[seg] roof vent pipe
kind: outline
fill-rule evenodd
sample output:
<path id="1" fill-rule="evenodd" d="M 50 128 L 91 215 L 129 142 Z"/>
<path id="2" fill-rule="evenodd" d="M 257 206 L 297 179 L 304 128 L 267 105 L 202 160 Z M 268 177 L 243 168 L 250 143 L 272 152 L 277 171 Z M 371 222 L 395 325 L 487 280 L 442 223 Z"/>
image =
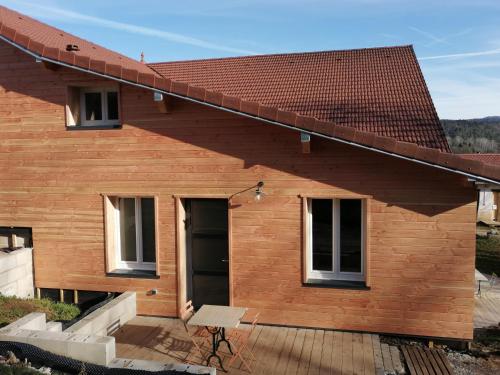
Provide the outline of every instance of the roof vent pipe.
<path id="1" fill-rule="evenodd" d="M 79 45 L 71 44 L 67 44 L 66 47 L 66 51 L 78 51 L 80 50 L 78 46 Z"/>

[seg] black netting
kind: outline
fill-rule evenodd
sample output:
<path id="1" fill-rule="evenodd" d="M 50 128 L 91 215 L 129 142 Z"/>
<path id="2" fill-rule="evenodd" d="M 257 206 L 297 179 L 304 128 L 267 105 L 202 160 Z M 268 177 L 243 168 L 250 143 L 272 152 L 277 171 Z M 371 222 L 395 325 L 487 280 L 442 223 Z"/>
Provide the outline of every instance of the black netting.
<path id="1" fill-rule="evenodd" d="M 88 375 L 149 375 L 153 374 L 160 375 L 170 375 L 185 374 L 185 372 L 171 370 L 167 371 L 158 371 L 154 372 L 141 370 L 135 370 L 119 368 L 110 368 L 103 366 L 87 363 L 51 353 L 29 344 L 6 341 L 0 341 L 0 355 L 5 356 L 9 350 L 14 353 L 17 358 L 24 361 L 25 359 L 35 366 L 44 366 L 52 369 L 71 374 L 75 374 L 84 373 Z"/>

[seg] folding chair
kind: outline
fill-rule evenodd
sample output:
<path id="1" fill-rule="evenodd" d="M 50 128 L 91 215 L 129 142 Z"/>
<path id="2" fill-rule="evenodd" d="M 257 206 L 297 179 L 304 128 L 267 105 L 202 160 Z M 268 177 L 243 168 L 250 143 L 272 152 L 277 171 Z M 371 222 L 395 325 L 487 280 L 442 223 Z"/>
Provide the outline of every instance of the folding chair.
<path id="1" fill-rule="evenodd" d="M 202 350 L 203 342 L 208 341 L 208 333 L 204 327 L 198 327 L 195 329 L 190 328 L 188 322 L 194 314 L 194 308 L 190 299 L 181 309 L 181 320 L 186 332 L 190 338 L 194 346 L 195 346 L 202 357 L 203 361 L 206 358 Z"/>
<path id="2" fill-rule="evenodd" d="M 257 313 L 254 318 L 249 329 L 239 329 L 231 330 L 227 338 L 231 345 L 232 350 L 233 354 L 231 358 L 228 363 L 229 367 L 238 357 L 248 370 L 251 373 L 251 368 L 243 356 L 244 351 L 248 352 L 252 360 L 255 360 L 254 354 L 253 354 L 251 349 L 248 346 L 249 339 L 254 331 L 255 330 L 260 313 Z"/>

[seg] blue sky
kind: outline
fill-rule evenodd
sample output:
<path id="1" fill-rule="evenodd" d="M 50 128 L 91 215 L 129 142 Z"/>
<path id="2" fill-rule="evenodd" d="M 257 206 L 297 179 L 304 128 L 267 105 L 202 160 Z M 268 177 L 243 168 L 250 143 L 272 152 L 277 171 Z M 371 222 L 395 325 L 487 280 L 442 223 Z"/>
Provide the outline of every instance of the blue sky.
<path id="1" fill-rule="evenodd" d="M 137 59 L 143 50 L 147 62 L 166 61 L 242 55 L 358 48 L 380 46 L 413 44 L 438 111 L 441 118 L 473 118 L 500 114 L 500 0 L 212 0 L 165 0 L 75 1 L 41 0 L 32 1 L 0 0 L 1 4 L 27 14 L 89 40 Z"/>

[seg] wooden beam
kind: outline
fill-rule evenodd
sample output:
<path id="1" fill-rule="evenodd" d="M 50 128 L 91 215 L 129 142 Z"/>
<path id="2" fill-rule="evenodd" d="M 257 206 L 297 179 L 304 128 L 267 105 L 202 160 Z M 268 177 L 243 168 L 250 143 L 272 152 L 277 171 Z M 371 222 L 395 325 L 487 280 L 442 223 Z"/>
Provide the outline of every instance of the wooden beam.
<path id="1" fill-rule="evenodd" d="M 60 69 L 60 65 L 55 64 L 47 61 L 43 61 L 43 64 L 45 68 L 52 71 L 56 71 Z"/>
<path id="2" fill-rule="evenodd" d="M 302 153 L 306 153 L 307 154 L 311 152 L 310 145 L 311 140 L 310 135 L 305 133 L 301 133 L 301 139 L 302 149 Z"/>

